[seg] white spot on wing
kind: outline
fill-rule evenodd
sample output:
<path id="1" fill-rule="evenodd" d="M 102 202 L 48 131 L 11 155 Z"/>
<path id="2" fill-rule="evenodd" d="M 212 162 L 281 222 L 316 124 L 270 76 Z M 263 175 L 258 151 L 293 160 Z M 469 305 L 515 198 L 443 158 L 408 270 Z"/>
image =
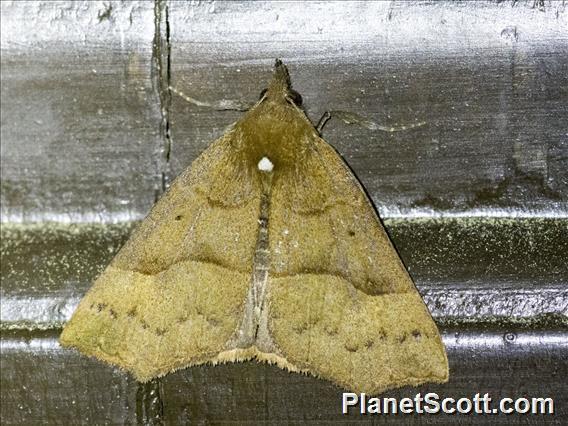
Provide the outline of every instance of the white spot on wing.
<path id="1" fill-rule="evenodd" d="M 269 158 L 265 157 L 264 157 L 259 161 L 258 166 L 258 168 L 259 170 L 264 172 L 268 172 L 268 173 L 272 171 L 274 167 L 273 163 L 271 162 Z"/>

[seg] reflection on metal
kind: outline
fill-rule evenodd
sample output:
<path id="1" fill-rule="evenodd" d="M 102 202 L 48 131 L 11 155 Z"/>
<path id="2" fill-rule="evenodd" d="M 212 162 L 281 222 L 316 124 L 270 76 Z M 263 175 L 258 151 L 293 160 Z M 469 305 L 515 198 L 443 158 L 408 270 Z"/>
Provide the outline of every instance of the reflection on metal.
<path id="1" fill-rule="evenodd" d="M 471 282 L 467 284 L 461 283 L 453 289 L 448 288 L 448 283 L 422 285 L 418 282 L 418 287 L 433 317 L 438 320 L 472 324 L 476 321 L 488 321 L 496 323 L 509 323 L 513 321 L 529 321 L 536 316 L 557 315 L 566 317 L 566 326 L 568 326 L 568 284 L 531 288 L 531 283 L 527 283 L 527 288 L 521 289 L 518 283 L 492 283 L 485 283 L 480 288 Z M 80 297 L 59 298 L 55 297 L 29 298 L 5 297 L 0 300 L 1 319 L 0 330 L 57 330 L 69 319 L 80 301 Z"/>
<path id="2" fill-rule="evenodd" d="M 568 210 L 565 206 L 555 209 L 526 209 L 522 210 L 511 208 L 503 208 L 489 207 L 485 209 L 457 210 L 441 210 L 433 208 L 412 208 L 382 203 L 379 199 L 376 205 L 381 217 L 386 220 L 390 219 L 443 218 L 525 218 L 568 219 Z M 5 213 L 0 218 L 0 223 L 9 224 L 25 224 L 47 222 L 52 222 L 64 224 L 126 224 L 144 219 L 146 213 L 129 210 L 120 211 L 116 210 L 112 212 L 90 212 L 71 214 L 63 212 L 59 213 L 54 212 L 24 215 L 20 213 Z"/>
<path id="3" fill-rule="evenodd" d="M 553 350 L 563 351 L 568 357 L 568 330 L 553 330 L 533 331 L 522 329 L 510 328 L 505 331 L 499 330 L 482 331 L 469 328 L 447 328 L 442 330 L 442 337 L 447 350 L 465 352 L 469 350 L 490 351 L 483 356 L 489 356 L 506 350 L 510 350 L 511 346 L 506 345 L 514 344 L 519 351 L 531 351 L 535 352 Z M 0 340 L 0 348 L 3 353 L 22 351 L 30 353 L 55 352 L 66 351 L 59 345 L 57 336 L 44 338 L 40 337 L 20 337 L 16 334 L 12 337 L 8 337 Z M 103 365 L 100 369 L 113 369 Z"/>
<path id="4" fill-rule="evenodd" d="M 445 2 L 273 2 L 216 1 L 164 2 L 0 2 L 2 69 L 2 168 L 0 216 L 2 227 L 1 359 L 2 415 L 9 423 L 118 424 L 150 423 L 159 410 L 169 423 L 280 421 L 284 423 L 313 421 L 337 422 L 339 389 L 319 380 L 252 363 L 191 368 L 169 376 L 158 386 L 164 405 L 141 407 L 136 401 L 152 401 L 152 386 L 141 400 L 139 386 L 124 373 L 59 348 L 55 335 L 91 282 L 121 246 L 135 220 L 144 218 L 165 183 L 180 173 L 241 112 L 206 110 L 173 96 L 171 103 L 159 101 L 164 76 L 156 71 L 154 41 L 170 45 L 159 52 L 169 69 L 168 82 L 194 98 L 217 107 L 238 106 L 257 100 L 275 57 L 283 57 L 293 71 L 295 88 L 305 97 L 307 114 L 316 121 L 327 110 L 343 110 L 383 124 L 426 122 L 409 132 L 383 133 L 333 120 L 324 129 L 326 140 L 335 146 L 367 188 L 396 245 L 444 333 L 452 371 L 449 385 L 420 389 L 450 396 L 489 391 L 493 397 L 550 396 L 559 400 L 568 394 L 567 300 L 568 166 L 566 121 L 568 48 L 568 8 L 564 1 Z M 157 157 L 165 153 L 162 108 L 166 109 L 172 144 L 166 164 Z M 392 395 L 413 397 L 417 390 L 405 388 Z M 156 21 L 156 7 L 168 7 L 168 14 Z M 555 420 L 567 415 L 566 407 L 559 403 Z M 496 422 L 531 421 L 506 416 Z M 416 416 L 404 420 L 428 423 L 428 418 Z M 215 104 L 224 99 L 235 99 L 236 104 Z M 433 422 L 452 421 L 438 416 Z"/>

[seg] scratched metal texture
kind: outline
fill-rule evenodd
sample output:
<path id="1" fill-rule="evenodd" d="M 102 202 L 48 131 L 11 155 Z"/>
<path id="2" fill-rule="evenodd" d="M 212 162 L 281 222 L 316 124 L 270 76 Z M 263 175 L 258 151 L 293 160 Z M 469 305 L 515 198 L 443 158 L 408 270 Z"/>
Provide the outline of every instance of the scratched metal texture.
<path id="1" fill-rule="evenodd" d="M 564 1 L 529 1 L 489 2 L 230 2 L 208 1 L 176 2 L 1 2 L 1 278 L 0 403 L 2 424 L 30 424 L 341 423 L 566 423 L 568 416 L 568 261 L 568 12 Z M 243 113 L 192 105 L 167 89 L 173 87 L 202 102 L 245 104 L 255 101 L 267 80 L 275 57 L 284 59 L 314 123 L 327 110 L 336 116 L 324 127 L 323 136 L 341 153 L 367 189 L 403 259 L 443 333 L 452 370 L 449 384 L 398 389 L 385 396 L 412 397 L 419 391 L 457 398 L 487 392 L 493 397 L 552 397 L 555 401 L 555 416 L 362 416 L 352 409 L 347 417 L 341 414 L 341 389 L 323 381 L 254 362 L 189 368 L 143 386 L 118 370 L 59 347 L 56 338 L 80 298 L 170 182 L 213 140 Z M 408 131 L 385 133 L 372 127 L 422 124 Z"/>

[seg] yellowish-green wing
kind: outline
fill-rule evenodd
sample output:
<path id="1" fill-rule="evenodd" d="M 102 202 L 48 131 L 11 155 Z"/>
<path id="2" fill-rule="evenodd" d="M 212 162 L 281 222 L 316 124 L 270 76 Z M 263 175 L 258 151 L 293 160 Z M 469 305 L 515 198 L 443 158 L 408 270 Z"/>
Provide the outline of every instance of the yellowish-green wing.
<path id="1" fill-rule="evenodd" d="M 436 326 L 362 188 L 333 148 L 318 138 L 304 158 L 305 164 L 275 182 L 271 203 L 269 227 L 271 259 L 268 290 L 269 331 L 281 357 L 294 366 L 330 380 L 350 390 L 375 394 L 391 388 L 428 382 L 445 382 L 449 376 L 445 350 Z"/>
<path id="2" fill-rule="evenodd" d="M 218 355 L 227 349 L 226 344 L 239 327 L 249 286 L 258 227 L 259 195 L 258 184 L 242 165 L 239 155 L 234 148 L 233 133 L 229 132 L 213 144 L 183 173 L 174 182 L 105 271 L 100 276 L 82 301 L 61 335 L 61 343 L 130 371 L 142 382 L 182 367 L 215 360 Z"/>

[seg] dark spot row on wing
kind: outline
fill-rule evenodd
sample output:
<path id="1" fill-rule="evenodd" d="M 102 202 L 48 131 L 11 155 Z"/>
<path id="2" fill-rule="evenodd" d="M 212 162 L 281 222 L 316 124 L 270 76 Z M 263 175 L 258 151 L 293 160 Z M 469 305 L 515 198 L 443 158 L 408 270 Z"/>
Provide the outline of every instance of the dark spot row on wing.
<path id="1" fill-rule="evenodd" d="M 402 344 L 406 342 L 410 342 L 408 333 L 402 333 L 401 335 L 393 336 L 390 340 Z M 352 352 L 356 352 L 362 348 L 360 346 L 352 343 L 345 343 L 344 346 L 347 351 Z M 411 334 L 412 339 L 417 342 L 421 340 L 422 334 L 419 330 L 413 330 Z M 365 349 L 369 350 L 375 345 L 376 341 L 370 338 L 365 341 L 364 346 Z M 383 341 L 387 340 L 387 336 L 383 329 L 377 336 L 379 341 Z"/>
<path id="2" fill-rule="evenodd" d="M 100 303 L 92 303 L 89 308 L 99 314 L 105 314 L 109 315 L 111 319 L 115 320 L 119 318 L 119 313 L 106 303 L 98 302 Z M 126 312 L 126 317 L 131 320 L 136 320 L 143 329 L 149 329 L 150 325 L 143 319 L 138 317 L 138 309 L 135 305 Z M 219 327 L 222 322 L 216 319 L 208 317 L 198 310 L 196 315 L 204 318 L 211 327 Z M 157 336 L 164 336 L 170 329 L 162 327 L 158 327 L 152 330 Z M 177 319 L 178 324 L 182 324 L 190 320 L 189 315 L 185 315 Z"/>
<path id="3" fill-rule="evenodd" d="M 377 334 L 374 340 L 371 336 L 363 343 L 364 349 L 370 350 L 374 346 L 377 341 L 384 341 L 388 340 L 400 344 L 407 342 L 416 341 L 416 342 L 420 341 L 422 337 L 428 338 L 432 337 L 425 333 L 423 333 L 417 329 L 415 329 L 409 334 L 405 332 L 399 335 L 388 336 L 387 332 L 383 329 L 380 329 Z M 292 330 L 297 334 L 300 335 L 309 330 L 310 326 L 306 323 L 301 323 L 292 326 Z M 362 349 L 357 343 L 351 342 L 346 342 L 343 347 L 350 352 L 356 352 Z M 332 328 L 325 326 L 324 330 L 328 336 L 332 337 L 339 333 L 337 329 Z"/>

